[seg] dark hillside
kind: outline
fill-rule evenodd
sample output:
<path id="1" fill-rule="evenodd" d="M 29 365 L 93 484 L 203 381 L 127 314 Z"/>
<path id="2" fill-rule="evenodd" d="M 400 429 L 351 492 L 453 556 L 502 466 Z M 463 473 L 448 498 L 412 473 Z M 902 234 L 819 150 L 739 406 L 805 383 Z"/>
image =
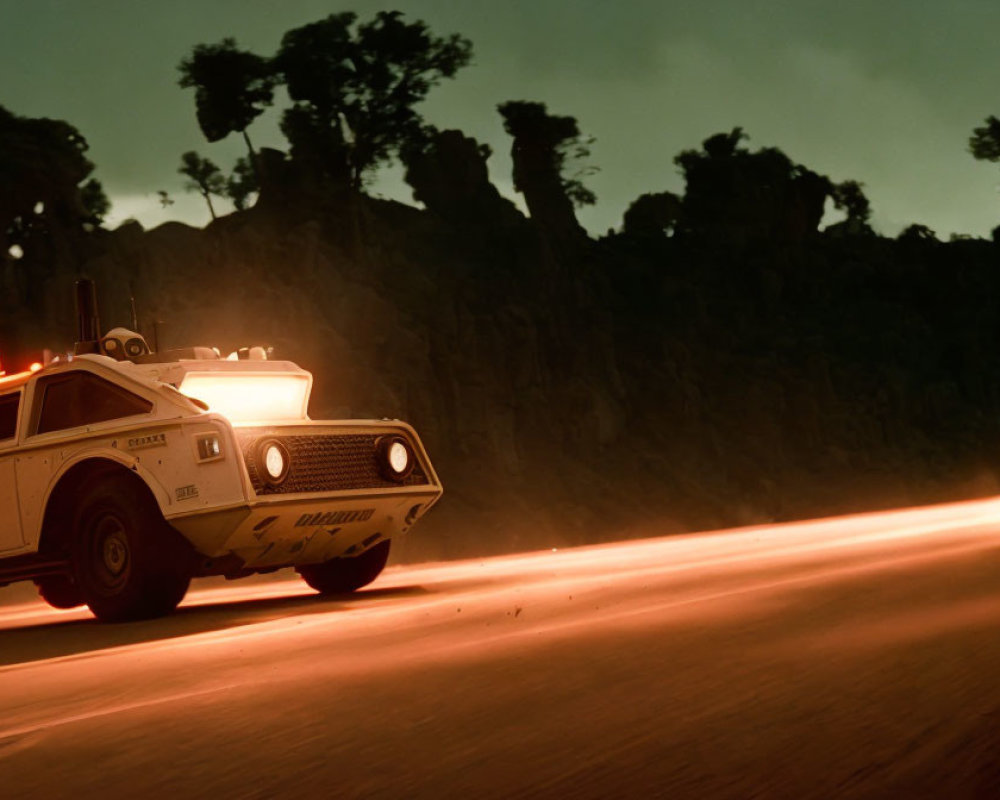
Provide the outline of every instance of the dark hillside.
<path id="1" fill-rule="evenodd" d="M 398 416 L 416 424 L 447 486 L 447 500 L 410 545 L 409 557 L 442 556 L 592 541 L 626 533 L 630 526 L 654 519 L 665 531 L 753 523 L 994 492 L 1000 429 L 1000 358 L 997 354 L 997 249 L 987 242 L 908 242 L 817 234 L 799 242 L 702 240 L 691 236 L 644 238 L 620 234 L 580 244 L 570 259 L 555 256 L 544 234 L 522 218 L 498 227 L 458 225 L 428 211 L 366 198 L 358 238 L 343 208 L 271 201 L 266 192 L 254 209 L 224 217 L 201 230 L 174 223 L 145 232 L 135 223 L 93 237 L 80 269 L 99 281 L 106 327 L 128 321 L 128 290 L 132 285 L 147 336 L 158 319 L 160 346 L 210 343 L 223 349 L 263 342 L 315 372 L 314 416 Z M 22 350 L 71 343 L 73 270 L 61 266 L 48 277 L 38 312 L 9 310 L 4 323 L 19 330 Z"/>

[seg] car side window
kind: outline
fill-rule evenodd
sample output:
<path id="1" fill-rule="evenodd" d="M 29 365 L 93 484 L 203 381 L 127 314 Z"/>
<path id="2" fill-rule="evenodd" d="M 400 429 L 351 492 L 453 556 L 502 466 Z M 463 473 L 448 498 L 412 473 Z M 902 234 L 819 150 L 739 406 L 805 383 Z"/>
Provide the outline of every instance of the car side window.
<path id="1" fill-rule="evenodd" d="M 18 391 L 8 395 L 0 396 L 0 441 L 13 438 L 16 434 L 18 414 L 21 392 Z"/>
<path id="2" fill-rule="evenodd" d="M 104 421 L 149 413 L 153 406 L 151 402 L 91 373 L 83 371 L 75 371 L 39 379 L 36 391 L 40 404 L 35 432 L 43 433 L 77 427 Z"/>

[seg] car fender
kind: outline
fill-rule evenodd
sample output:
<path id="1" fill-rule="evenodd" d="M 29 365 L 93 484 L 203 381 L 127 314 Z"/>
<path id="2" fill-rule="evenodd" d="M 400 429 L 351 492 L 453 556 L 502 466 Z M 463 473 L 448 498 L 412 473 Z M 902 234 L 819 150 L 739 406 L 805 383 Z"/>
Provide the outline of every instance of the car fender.
<path id="1" fill-rule="evenodd" d="M 148 468 L 144 467 L 136 456 L 108 446 L 103 446 L 81 450 L 74 453 L 60 464 L 47 485 L 37 518 L 26 532 L 26 542 L 37 548 L 40 539 L 45 514 L 54 491 L 66 474 L 77 465 L 87 461 L 104 461 L 116 463 L 127 469 L 140 478 L 150 491 L 162 513 L 166 513 L 171 503 L 171 497 L 157 477 Z"/>

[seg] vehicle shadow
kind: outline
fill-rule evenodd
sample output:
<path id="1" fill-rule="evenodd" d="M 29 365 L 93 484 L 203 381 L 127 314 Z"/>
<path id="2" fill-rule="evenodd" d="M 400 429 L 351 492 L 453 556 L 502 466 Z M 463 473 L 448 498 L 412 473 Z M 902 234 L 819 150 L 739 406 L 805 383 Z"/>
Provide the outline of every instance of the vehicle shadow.
<path id="1" fill-rule="evenodd" d="M 0 670 L 51 658 L 92 654 L 111 648 L 164 640 L 264 623 L 280 618 L 332 612 L 347 612 L 374 602 L 428 595 L 431 591 L 418 585 L 362 590 L 347 594 L 326 596 L 310 593 L 290 596 L 241 598 L 182 606 L 172 615 L 158 619 L 127 623 L 103 624 L 92 617 L 66 619 L 53 616 L 53 620 L 39 623 L 34 615 L 30 623 L 19 626 L 15 623 L 0 630 Z"/>

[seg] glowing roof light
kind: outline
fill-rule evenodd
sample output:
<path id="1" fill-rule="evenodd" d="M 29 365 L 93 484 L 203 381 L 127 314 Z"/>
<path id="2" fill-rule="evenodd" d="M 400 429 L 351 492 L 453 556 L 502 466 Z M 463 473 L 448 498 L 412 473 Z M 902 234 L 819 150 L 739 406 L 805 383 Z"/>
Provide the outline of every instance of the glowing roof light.
<path id="1" fill-rule="evenodd" d="M 281 374 L 202 372 L 188 372 L 178 388 L 183 394 L 202 401 L 208 405 L 210 410 L 225 415 L 232 423 L 241 423 L 305 419 L 307 407 L 310 382 L 308 374 Z"/>

